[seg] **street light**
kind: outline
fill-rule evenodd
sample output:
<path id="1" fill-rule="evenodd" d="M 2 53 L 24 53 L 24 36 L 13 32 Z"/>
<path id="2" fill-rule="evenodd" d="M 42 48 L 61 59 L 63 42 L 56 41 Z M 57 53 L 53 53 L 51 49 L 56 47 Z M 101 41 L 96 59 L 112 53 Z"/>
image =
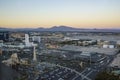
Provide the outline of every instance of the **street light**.
<path id="1" fill-rule="evenodd" d="M 90 55 L 90 66 L 91 64 L 91 53 Z"/>

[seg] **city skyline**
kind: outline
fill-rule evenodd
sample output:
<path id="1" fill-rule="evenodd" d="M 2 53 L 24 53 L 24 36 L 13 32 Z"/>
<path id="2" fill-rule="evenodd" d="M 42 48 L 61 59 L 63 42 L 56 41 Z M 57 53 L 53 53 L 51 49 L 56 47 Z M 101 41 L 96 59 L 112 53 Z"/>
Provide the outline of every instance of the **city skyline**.
<path id="1" fill-rule="evenodd" d="M 35 28 L 39 27 L 50 28 L 48 27 L 63 25 L 67 26 L 71 26 L 75 28 L 120 28 L 120 0 L 10 0 L 0 0 L 0 12 L 1 10 L 0 17 L 0 27 L 15 28 Z"/>

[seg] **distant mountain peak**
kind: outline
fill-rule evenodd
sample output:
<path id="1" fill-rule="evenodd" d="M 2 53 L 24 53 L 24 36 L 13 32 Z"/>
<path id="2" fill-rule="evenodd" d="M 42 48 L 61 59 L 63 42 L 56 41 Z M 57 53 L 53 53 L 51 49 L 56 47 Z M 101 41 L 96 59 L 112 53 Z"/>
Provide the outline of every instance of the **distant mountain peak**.
<path id="1" fill-rule="evenodd" d="M 61 25 L 59 26 L 54 26 L 50 28 L 45 28 L 41 27 L 37 28 L 8 28 L 0 27 L 0 31 L 73 31 L 86 32 L 120 32 L 120 29 L 95 29 L 97 28 L 92 29 L 78 28 L 76 28 L 68 26 Z"/>

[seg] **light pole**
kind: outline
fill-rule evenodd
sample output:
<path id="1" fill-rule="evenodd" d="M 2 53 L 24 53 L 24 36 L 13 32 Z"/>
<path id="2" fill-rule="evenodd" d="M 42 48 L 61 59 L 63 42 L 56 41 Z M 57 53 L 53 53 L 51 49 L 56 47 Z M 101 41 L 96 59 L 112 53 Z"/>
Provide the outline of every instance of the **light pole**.
<path id="1" fill-rule="evenodd" d="M 90 66 L 91 64 L 91 53 L 90 55 Z"/>

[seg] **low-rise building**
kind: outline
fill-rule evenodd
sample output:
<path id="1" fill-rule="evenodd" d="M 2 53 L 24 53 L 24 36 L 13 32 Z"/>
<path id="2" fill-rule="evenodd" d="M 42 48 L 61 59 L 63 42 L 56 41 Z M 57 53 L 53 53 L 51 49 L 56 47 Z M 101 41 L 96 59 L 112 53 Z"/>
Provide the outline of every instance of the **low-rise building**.
<path id="1" fill-rule="evenodd" d="M 114 57 L 114 59 L 110 65 L 112 67 L 116 67 L 120 68 L 120 55 L 119 53 L 116 57 L 115 59 Z"/>

